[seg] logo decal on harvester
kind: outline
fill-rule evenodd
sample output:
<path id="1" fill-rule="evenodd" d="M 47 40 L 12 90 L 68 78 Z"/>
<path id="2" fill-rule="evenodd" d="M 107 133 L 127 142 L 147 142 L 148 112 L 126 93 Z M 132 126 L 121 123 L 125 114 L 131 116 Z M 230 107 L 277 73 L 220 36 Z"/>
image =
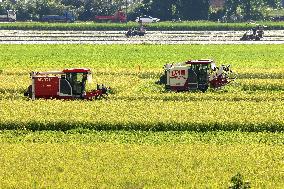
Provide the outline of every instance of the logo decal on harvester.
<path id="1" fill-rule="evenodd" d="M 46 77 L 44 78 L 38 78 L 36 79 L 40 82 L 50 82 L 51 80 L 51 78 Z"/>
<path id="2" fill-rule="evenodd" d="M 185 74 L 186 70 L 173 70 L 172 72 L 171 70 L 170 78 L 174 78 L 178 79 L 182 78 L 186 79 Z"/>

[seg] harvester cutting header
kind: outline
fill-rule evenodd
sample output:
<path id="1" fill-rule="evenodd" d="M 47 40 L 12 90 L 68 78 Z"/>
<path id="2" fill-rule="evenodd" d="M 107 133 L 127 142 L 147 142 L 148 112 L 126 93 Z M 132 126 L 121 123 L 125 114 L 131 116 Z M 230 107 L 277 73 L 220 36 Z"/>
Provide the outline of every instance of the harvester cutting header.
<path id="1" fill-rule="evenodd" d="M 188 91 L 199 90 L 205 92 L 209 87 L 214 88 L 219 88 L 228 84 L 235 79 L 232 71 L 229 65 L 225 66 L 224 64 L 217 68 L 213 60 L 209 60 L 191 60 L 181 63 L 172 64 L 168 64 L 164 65 L 164 74 L 159 81 L 165 85 L 166 90 L 179 91 Z"/>
<path id="2" fill-rule="evenodd" d="M 62 71 L 37 72 L 31 72 L 31 83 L 24 95 L 32 99 L 42 98 L 45 99 L 85 99 L 90 100 L 97 99 L 103 97 L 108 94 L 109 89 L 103 85 L 97 85 L 97 89 L 90 91 L 86 91 L 86 85 L 87 81 L 91 82 L 91 70 L 87 68 L 76 68 L 72 69 L 65 69 Z"/>

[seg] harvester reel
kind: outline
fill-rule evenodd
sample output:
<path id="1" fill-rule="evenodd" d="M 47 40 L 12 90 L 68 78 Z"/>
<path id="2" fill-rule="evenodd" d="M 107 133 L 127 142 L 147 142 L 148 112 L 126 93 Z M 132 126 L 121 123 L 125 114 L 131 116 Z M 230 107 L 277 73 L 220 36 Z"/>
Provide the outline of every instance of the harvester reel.
<path id="1" fill-rule="evenodd" d="M 210 83 L 210 87 L 213 88 L 219 88 L 226 85 L 230 83 L 236 79 L 236 74 L 234 74 L 229 65 L 227 66 L 223 65 L 219 67 L 221 68 L 215 68 L 217 69 L 213 72 L 209 81 Z"/>
<path id="2" fill-rule="evenodd" d="M 97 90 L 94 92 L 96 92 L 99 94 L 95 96 L 94 99 L 106 99 L 108 95 L 111 91 L 111 88 L 109 87 L 107 87 L 103 84 L 99 85 L 98 83 L 97 86 Z"/>

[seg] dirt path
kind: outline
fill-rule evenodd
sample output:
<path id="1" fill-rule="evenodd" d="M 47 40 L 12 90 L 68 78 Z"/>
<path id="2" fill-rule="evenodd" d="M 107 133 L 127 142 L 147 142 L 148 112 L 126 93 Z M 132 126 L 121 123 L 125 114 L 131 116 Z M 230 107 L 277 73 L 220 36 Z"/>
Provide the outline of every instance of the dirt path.
<path id="1" fill-rule="evenodd" d="M 265 31 L 264 38 L 260 41 L 240 41 L 239 38 L 243 35 L 244 31 L 148 31 L 144 37 L 134 37 L 128 38 L 125 36 L 125 32 L 121 31 L 34 31 L 12 30 L 0 30 L 0 44 L 144 44 L 142 43 L 149 44 L 284 44 L 284 30 Z"/>

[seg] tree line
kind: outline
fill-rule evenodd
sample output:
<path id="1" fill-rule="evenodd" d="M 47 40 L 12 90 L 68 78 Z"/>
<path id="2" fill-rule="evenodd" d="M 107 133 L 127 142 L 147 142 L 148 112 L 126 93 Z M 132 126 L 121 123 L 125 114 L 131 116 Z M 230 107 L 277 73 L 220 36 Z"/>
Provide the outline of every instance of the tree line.
<path id="1" fill-rule="evenodd" d="M 0 4 L 0 13 L 4 15 L 6 10 L 17 10 L 17 20 L 40 20 L 43 15 L 54 14 L 62 14 L 67 11 L 72 12 L 77 18 L 77 19 L 82 21 L 93 20 L 96 15 L 112 15 L 118 10 L 123 10 L 127 13 L 129 21 L 135 19 L 135 17 L 143 15 L 149 15 L 160 18 L 162 20 L 171 20 L 175 19 L 190 20 L 210 20 L 243 21 L 252 19 L 257 20 L 263 19 L 266 15 L 267 10 L 281 7 L 281 0 L 226 0 L 223 8 L 211 8 L 209 0 L 24 0 L 4 0 Z"/>

